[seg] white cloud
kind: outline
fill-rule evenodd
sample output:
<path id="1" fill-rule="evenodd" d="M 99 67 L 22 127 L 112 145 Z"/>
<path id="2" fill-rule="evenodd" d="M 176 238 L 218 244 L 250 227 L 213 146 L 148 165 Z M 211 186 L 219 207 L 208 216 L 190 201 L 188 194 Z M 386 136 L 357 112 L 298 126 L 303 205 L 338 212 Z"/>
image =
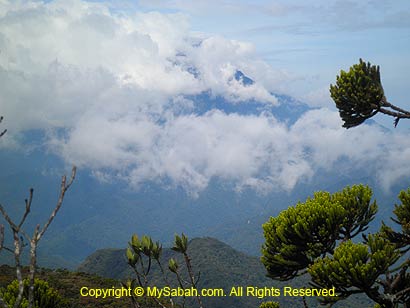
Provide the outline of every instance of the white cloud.
<path id="1" fill-rule="evenodd" d="M 39 2 L 22 2 L 18 5 L 8 2 L 3 5 L 0 21 L 0 72 L 2 96 L 0 106 L 5 117 L 13 119 L 12 125 L 17 129 L 44 128 L 48 126 L 61 127 L 71 126 L 86 109 L 99 104 L 107 91 L 116 91 L 119 96 L 130 88 L 146 91 L 134 99 L 134 108 L 153 108 L 157 111 L 173 97 L 183 94 L 196 94 L 209 89 L 215 95 L 220 95 L 235 101 L 243 101 L 251 99 L 272 103 L 277 101 L 259 81 L 247 87 L 231 79 L 236 69 L 252 72 L 252 67 L 260 64 L 252 59 L 252 45 L 216 37 L 200 37 L 190 32 L 187 18 L 180 14 L 140 13 L 125 15 L 114 14 L 102 3 L 91 3 L 78 0 L 63 1 L 58 0 L 46 4 Z M 154 98 L 154 102 L 148 102 L 145 97 Z M 115 104 L 104 102 L 111 106 Z M 26 112 L 21 114 L 23 108 Z"/>
<path id="2" fill-rule="evenodd" d="M 110 176 L 123 179 L 136 187 L 146 180 L 171 182 L 194 194 L 204 189 L 212 178 L 218 178 L 234 184 L 238 190 L 251 187 L 261 192 L 277 189 L 291 191 L 296 184 L 310 180 L 319 169 L 331 170 L 340 158 L 346 157 L 359 167 L 371 165 L 384 188 L 410 173 L 402 164 L 408 156 L 410 144 L 405 137 L 365 125 L 348 131 L 342 129 L 338 114 L 323 108 L 308 112 L 291 126 L 280 122 L 270 113 L 251 115 L 227 114 L 220 110 L 211 110 L 202 115 L 194 114 L 195 102 L 187 96 L 210 90 L 212 95 L 222 96 L 234 104 L 253 100 L 272 105 L 278 101 L 269 91 L 284 88 L 288 79 L 285 73 L 276 72 L 265 63 L 255 58 L 253 45 L 216 36 L 197 35 L 191 32 L 187 17 L 180 14 L 140 13 L 129 15 L 115 14 L 103 3 L 89 3 L 78 0 L 47 2 L 0 2 L 0 113 L 4 115 L 10 144 L 18 133 L 33 129 L 47 130 L 47 146 L 63 157 L 66 161 L 91 170 L 99 178 L 108 181 Z M 257 82 L 246 86 L 232 77 L 238 69 Z M 312 100 L 320 103 L 320 94 L 312 93 Z"/>
<path id="3" fill-rule="evenodd" d="M 314 107 L 325 107 L 334 104 L 330 96 L 329 87 L 327 86 L 325 87 L 321 87 L 321 88 L 310 91 L 306 94 L 302 95 L 300 98 L 301 101 L 305 102 L 311 106 Z"/>
<path id="4" fill-rule="evenodd" d="M 183 186 L 186 190 L 194 195 L 205 188 L 212 178 L 218 178 L 235 184 L 238 190 L 248 186 L 263 193 L 273 190 L 292 190 L 296 184 L 305 182 L 312 178 L 318 170 L 332 171 L 341 158 L 348 158 L 353 168 L 364 168 L 374 173 L 382 185 L 386 189 L 406 175 L 410 174 L 410 170 L 403 168 L 410 148 L 410 142 L 399 142 L 399 136 L 386 132 L 375 126 L 363 125 L 353 130 L 343 129 L 337 112 L 324 109 L 307 112 L 293 125 L 289 127 L 278 121 L 270 114 L 250 115 L 228 114 L 215 110 L 202 115 L 181 115 L 163 124 L 157 124 L 154 120 L 147 117 L 136 119 L 126 117 L 112 121 L 94 116 L 93 121 L 87 116 L 68 136 L 66 141 L 54 140 L 65 159 L 88 167 L 114 170 L 120 178 L 128 180 L 131 184 L 136 186 L 147 180 L 161 181 L 169 178 L 174 184 Z"/>

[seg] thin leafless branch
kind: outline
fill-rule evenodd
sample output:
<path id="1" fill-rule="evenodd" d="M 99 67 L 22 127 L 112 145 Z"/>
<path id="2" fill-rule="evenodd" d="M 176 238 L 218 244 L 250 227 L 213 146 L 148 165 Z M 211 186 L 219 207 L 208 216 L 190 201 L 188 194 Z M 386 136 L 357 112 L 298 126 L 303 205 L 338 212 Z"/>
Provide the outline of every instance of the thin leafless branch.
<path id="1" fill-rule="evenodd" d="M 0 203 L 0 212 L 8 223 L 13 231 L 17 231 L 18 233 L 18 228 L 17 226 L 11 219 L 8 215 L 6 211 L 4 209 L 2 205 Z"/>
<path id="2" fill-rule="evenodd" d="M 66 182 L 66 177 L 65 175 L 62 177 L 60 193 L 58 201 L 56 206 L 53 211 L 48 220 L 42 229 L 37 235 L 37 239 L 35 240 L 39 241 L 44 234 L 56 215 L 61 207 L 61 206 L 63 202 L 66 191 L 67 191 L 73 182 L 75 178 L 76 172 L 76 168 L 74 165 L 72 168 L 71 176 L 69 181 L 67 185 Z"/>
<path id="3" fill-rule="evenodd" d="M 26 204 L 25 212 L 18 226 L 19 230 L 24 223 L 26 218 L 30 212 L 32 200 L 33 198 L 33 188 L 30 188 L 29 196 L 29 200 L 25 199 L 25 206 Z"/>
<path id="4" fill-rule="evenodd" d="M 0 227 L 0 252 L 3 248 L 4 242 L 4 225 L 1 224 Z"/>
<path id="5" fill-rule="evenodd" d="M 26 198 L 26 209 L 20 222 L 18 226 L 14 223 L 1 204 L 0 205 L 0 212 L 4 218 L 8 223 L 13 232 L 20 233 L 30 242 L 30 238 L 21 228 L 30 210 L 31 203 L 33 195 L 33 189 L 30 189 L 30 196 L 28 201 Z"/>
<path id="6" fill-rule="evenodd" d="M 4 225 L 1 224 L 0 227 L 0 253 L 2 249 L 11 253 L 14 253 L 14 250 L 5 246 L 4 245 L 4 240 L 5 236 L 4 229 Z"/>
<path id="7" fill-rule="evenodd" d="M 2 137 L 7 131 L 7 129 L 6 129 L 1 132 L 0 133 L 0 137 Z M 3 116 L 0 116 L 0 124 L 2 122 L 3 118 Z"/>
<path id="8" fill-rule="evenodd" d="M 40 226 L 38 223 L 31 238 L 21 229 L 30 211 L 33 198 L 33 188 L 30 189 L 29 198 L 25 200 L 25 210 L 18 225 L 16 225 L 0 203 L 0 212 L 9 225 L 13 233 L 14 243 L 14 250 L 4 247 L 4 225 L 0 225 L 0 251 L 4 249 L 12 252 L 14 255 L 16 270 L 16 274 L 19 286 L 17 298 L 12 308 L 18 308 L 20 305 L 23 297 L 24 283 L 22 274 L 21 257 L 22 249 L 24 246 L 22 234 L 30 243 L 30 259 L 29 282 L 29 301 L 28 308 L 34 307 L 34 283 L 37 263 L 37 247 L 40 240 L 60 209 L 64 199 L 65 194 L 72 184 L 75 178 L 76 172 L 76 167 L 73 166 L 70 179 L 67 184 L 66 176 L 62 177 L 60 192 L 58 200 L 56 205 L 48 220 L 40 231 Z M 2 298 L 0 296 L 0 307 L 5 308 L 9 308 Z M 2 119 L 0 116 L 0 123 Z"/>
<path id="9" fill-rule="evenodd" d="M 197 289 L 195 278 L 193 271 L 190 257 L 188 256 L 186 252 L 183 253 L 189 276 L 191 283 L 192 287 L 196 289 Z M 200 308 L 204 307 L 203 306 L 202 302 L 201 297 L 198 293 L 196 297 Z"/>
<path id="10" fill-rule="evenodd" d="M 408 111 L 394 105 L 387 101 L 385 97 L 383 97 L 382 102 L 383 102 L 383 106 L 388 107 L 389 107 L 394 110 L 400 112 L 400 113 L 410 115 L 410 111 Z"/>

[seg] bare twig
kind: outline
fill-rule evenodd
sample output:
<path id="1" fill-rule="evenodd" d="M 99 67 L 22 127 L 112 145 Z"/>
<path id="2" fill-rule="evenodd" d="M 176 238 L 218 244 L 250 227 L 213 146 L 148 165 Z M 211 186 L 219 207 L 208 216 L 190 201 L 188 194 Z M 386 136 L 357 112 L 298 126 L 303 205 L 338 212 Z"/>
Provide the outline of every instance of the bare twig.
<path id="1" fill-rule="evenodd" d="M 38 243 L 55 217 L 62 205 L 64 198 L 66 192 L 74 181 L 76 173 L 76 167 L 73 165 L 70 179 L 67 185 L 66 178 L 65 174 L 62 178 L 61 184 L 60 193 L 56 206 L 53 211 L 48 220 L 40 231 L 40 225 L 38 224 L 35 229 L 33 236 L 30 241 L 30 272 L 29 277 L 30 281 L 29 296 L 29 303 L 28 308 L 32 308 L 34 305 L 34 282 L 36 269 L 37 251 L 37 247 Z M 28 202 L 26 199 L 26 210 L 30 211 L 31 202 L 30 198 Z"/>
<path id="2" fill-rule="evenodd" d="M 400 120 L 401 119 L 406 118 L 410 118 L 410 111 L 408 111 L 394 105 L 387 101 L 386 97 L 382 97 L 382 107 L 385 107 L 390 108 L 395 111 L 392 111 L 385 108 L 377 108 L 376 112 L 379 111 L 387 115 L 395 117 L 394 124 L 396 128 Z"/>
<path id="3" fill-rule="evenodd" d="M 30 211 L 31 204 L 33 196 L 33 190 L 31 187 L 30 192 L 29 199 L 27 200 L 28 199 L 25 200 L 26 206 L 26 208 L 22 218 L 18 226 L 12 220 L 5 210 L 1 204 L 0 205 L 0 212 L 4 218 L 8 223 L 13 232 L 20 233 L 28 240 L 26 241 L 30 241 L 30 238 L 21 228 L 24 223 L 26 218 Z"/>
<path id="4" fill-rule="evenodd" d="M 2 137 L 7 131 L 7 129 L 6 129 L 1 132 L 0 133 L 0 137 Z M 2 122 L 3 118 L 3 116 L 0 116 L 0 124 Z"/>
<path id="5" fill-rule="evenodd" d="M 4 209 L 2 205 L 0 203 L 0 212 L 4 218 L 10 226 L 12 230 L 18 232 L 19 228 L 15 224 L 8 215 L 6 211 Z"/>
<path id="6" fill-rule="evenodd" d="M 410 287 L 405 289 L 404 289 L 394 295 L 399 299 L 406 295 L 410 292 Z"/>
<path id="7" fill-rule="evenodd" d="M 25 208 L 25 212 L 18 226 L 18 229 L 22 228 L 21 227 L 24 223 L 26 218 L 30 212 L 31 205 L 33 197 L 33 188 L 30 188 L 29 197 L 29 199 L 25 199 L 25 203 L 26 207 Z"/>
<path id="8" fill-rule="evenodd" d="M 37 242 L 39 241 L 44 234 L 56 215 L 61 207 L 66 192 L 74 181 L 76 173 L 76 168 L 74 165 L 72 168 L 71 176 L 69 181 L 67 185 L 66 182 L 66 177 L 65 175 L 62 177 L 60 193 L 58 201 L 56 206 L 53 211 L 48 220 L 42 229 L 37 235 Z"/>
<path id="9" fill-rule="evenodd" d="M 186 289 L 185 288 L 183 284 L 183 281 L 177 269 L 175 272 L 174 272 L 177 278 L 177 280 L 179 284 L 183 291 L 184 290 Z M 183 294 L 183 300 L 182 307 L 185 308 L 186 298 L 185 292 Z"/>
<path id="10" fill-rule="evenodd" d="M 3 248 L 6 251 L 10 252 L 14 254 L 14 250 L 5 246 L 4 245 L 4 237 L 5 239 L 4 230 L 4 225 L 1 224 L 0 227 L 0 253 Z"/>
<path id="11" fill-rule="evenodd" d="M 307 303 L 305 295 L 304 297 L 303 295 L 302 299 L 304 307 L 305 308 L 309 308 Z"/>
<path id="12" fill-rule="evenodd" d="M 145 270 L 144 261 L 143 263 L 143 259 L 142 255 L 139 259 L 142 273 L 141 275 L 144 279 L 144 285 L 140 284 L 142 288 L 143 287 L 146 287 L 148 284 L 148 279 L 147 277 L 148 271 Z"/>
<path id="13" fill-rule="evenodd" d="M 394 110 L 404 114 L 410 115 L 410 111 L 408 111 L 394 105 L 387 101 L 385 97 L 381 100 L 383 101 L 383 106 L 388 107 L 389 107 Z"/>
<path id="14" fill-rule="evenodd" d="M 132 294 L 131 299 L 133 306 L 133 308 L 139 308 L 141 307 L 137 301 L 134 295 L 133 296 Z"/>
<path id="15" fill-rule="evenodd" d="M 164 281 L 166 286 L 170 287 L 170 284 L 167 278 L 167 276 L 165 272 L 159 259 L 160 258 L 156 259 L 157 263 L 158 264 Z M 174 304 L 172 296 L 170 294 L 169 298 L 171 306 L 172 307 L 174 307 Z"/>
<path id="16" fill-rule="evenodd" d="M 195 281 L 195 284 L 199 284 L 198 283 L 201 277 L 201 273 L 199 270 L 198 273 L 197 277 Z"/>
<path id="17" fill-rule="evenodd" d="M 142 287 L 144 287 L 144 285 L 141 280 L 141 276 L 139 272 L 136 267 L 133 267 L 133 269 L 137 276 L 138 282 L 138 284 Z"/>
<path id="18" fill-rule="evenodd" d="M 197 289 L 197 285 L 196 284 L 194 275 L 191 263 L 191 259 L 190 258 L 186 252 L 183 253 L 189 276 L 190 278 L 191 284 L 194 289 Z M 201 297 L 198 292 L 196 297 L 200 308 L 204 307 L 203 306 L 202 302 Z"/>
<path id="19" fill-rule="evenodd" d="M 19 285 L 17 298 L 12 308 L 16 308 L 20 306 L 23 297 L 24 283 L 22 275 L 21 256 L 22 249 L 25 245 L 23 243 L 23 238 L 20 234 L 24 236 L 30 243 L 30 259 L 29 282 L 29 301 L 28 308 L 34 307 L 34 283 L 37 263 L 37 249 L 38 243 L 46 231 L 60 209 L 63 202 L 66 191 L 69 189 L 75 178 L 76 172 L 76 167 L 73 166 L 70 179 L 67 184 L 66 176 L 62 177 L 60 193 L 57 203 L 49 218 L 41 230 L 39 225 L 36 226 L 33 236 L 31 238 L 21 229 L 30 211 L 33 198 L 33 188 L 30 189 L 29 198 L 25 200 L 25 210 L 20 221 L 17 226 L 10 217 L 1 204 L 0 205 L 0 212 L 9 225 L 13 233 L 14 243 L 14 251 L 4 246 L 4 226 L 0 224 L 0 251 L 3 249 L 13 252 L 15 261 L 17 281 Z M 2 298 L 0 296 L 0 306 L 4 308 L 9 308 Z M 5 133 L 0 133 L 0 137 Z M 0 123 L 2 119 L 0 116 Z"/>
<path id="20" fill-rule="evenodd" d="M 380 112 L 384 113 L 384 114 L 392 116 L 398 118 L 410 118 L 410 114 L 406 113 L 397 112 L 388 110 L 389 109 L 381 108 L 380 107 Z"/>
<path id="21" fill-rule="evenodd" d="M 1 224 L 0 227 L 0 252 L 3 248 L 4 242 L 4 225 Z"/>

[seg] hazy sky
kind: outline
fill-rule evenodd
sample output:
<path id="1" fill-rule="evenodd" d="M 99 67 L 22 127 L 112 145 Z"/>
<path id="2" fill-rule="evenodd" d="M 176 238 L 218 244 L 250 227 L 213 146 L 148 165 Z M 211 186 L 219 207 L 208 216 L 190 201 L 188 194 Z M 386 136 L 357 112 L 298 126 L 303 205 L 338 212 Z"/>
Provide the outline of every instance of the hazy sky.
<path id="1" fill-rule="evenodd" d="M 91 170 L 101 180 L 124 180 L 136 187 L 142 182 L 169 180 L 194 194 L 204 189 L 212 178 L 219 178 L 234 183 L 238 189 L 249 186 L 261 191 L 276 189 L 292 190 L 296 183 L 311 180 L 319 170 L 332 170 L 340 159 L 350 158 L 353 168 L 360 167 L 372 168 L 381 186 L 386 189 L 410 175 L 410 143 L 407 121 L 400 122 L 400 131 L 392 128 L 392 119 L 380 119 L 392 132 L 366 125 L 350 130 L 341 129 L 341 122 L 329 98 L 328 88 L 341 68 L 346 69 L 361 58 L 381 66 L 383 82 L 388 100 L 406 108 L 410 108 L 407 92 L 408 85 L 410 28 L 410 1 L 114 1 L 110 2 L 71 0 L 49 1 L 0 1 L 0 114 L 5 116 L 4 126 L 9 130 L 0 147 L 22 147 L 22 133 L 34 129 L 43 131 L 47 137 L 38 145 L 55 153 L 66 161 Z M 194 112 L 196 102 L 188 97 L 205 92 L 224 98 L 234 104 L 255 100 L 269 106 L 279 103 L 273 93 L 288 94 L 319 108 L 304 115 L 293 125 L 282 122 L 268 111 L 253 115 L 229 114 L 215 109 L 201 115 Z M 253 85 L 245 86 L 233 78 L 237 69 L 256 81 Z"/>

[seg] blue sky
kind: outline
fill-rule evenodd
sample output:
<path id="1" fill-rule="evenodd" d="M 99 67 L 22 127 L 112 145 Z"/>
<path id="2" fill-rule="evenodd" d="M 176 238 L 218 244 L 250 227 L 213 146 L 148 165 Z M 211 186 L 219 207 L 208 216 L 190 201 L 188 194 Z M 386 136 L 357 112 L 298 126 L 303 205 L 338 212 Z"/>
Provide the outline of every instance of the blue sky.
<path id="1" fill-rule="evenodd" d="M 410 109 L 407 92 L 410 63 L 408 56 L 410 37 L 410 1 L 400 1 L 110 1 L 59 0 L 49 1 L 13 1 L 1 0 L 0 8 L 0 112 L 5 118 L 3 123 L 9 130 L 0 147 L 26 150 L 22 136 L 29 130 L 42 131 L 45 136 L 37 146 L 57 155 L 66 162 L 88 170 L 102 181 L 125 181 L 137 189 L 144 181 L 171 182 L 184 188 L 194 195 L 206 188 L 211 179 L 216 178 L 233 183 L 238 191 L 248 186 L 264 193 L 276 189 L 290 191 L 299 183 L 309 181 L 321 170 L 334 170 L 341 159 L 349 159 L 353 167 L 371 167 L 382 188 L 387 189 L 410 175 L 410 145 L 408 121 L 401 121 L 398 129 L 392 129 L 392 118 L 377 117 L 390 131 L 367 125 L 345 131 L 329 96 L 328 88 L 341 69 L 347 69 L 361 58 L 381 66 L 382 78 L 387 98 L 397 105 Z M 203 114 L 195 114 L 196 100 L 191 98 L 204 92 L 233 104 L 256 101 L 266 106 L 265 111 L 280 103 L 274 93 L 288 94 L 316 108 L 308 112 L 291 124 L 279 119 L 270 111 L 252 114 L 228 113 L 214 108 Z M 234 78 L 237 69 L 253 79 L 255 84 L 246 86 Z"/>

